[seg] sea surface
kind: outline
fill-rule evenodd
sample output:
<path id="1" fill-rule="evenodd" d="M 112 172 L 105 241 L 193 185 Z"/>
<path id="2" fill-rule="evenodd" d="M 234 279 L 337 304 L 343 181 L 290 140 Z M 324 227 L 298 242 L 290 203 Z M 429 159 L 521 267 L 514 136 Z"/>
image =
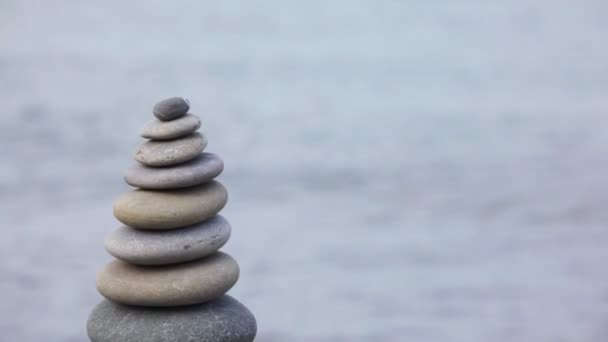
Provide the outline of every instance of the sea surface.
<path id="1" fill-rule="evenodd" d="M 95 275 L 110 258 L 103 248 L 103 237 L 120 224 L 112 216 L 112 200 L 130 188 L 121 179 L 140 140 L 138 134 L 157 100 L 174 95 L 188 96 L 209 140 L 208 151 L 222 155 L 226 168 L 220 179 L 230 191 L 230 201 L 223 213 L 233 225 L 233 235 L 224 249 L 240 262 L 242 276 L 231 294 L 249 307 L 258 319 L 259 341 L 580 342 L 608 342 L 608 2 L 591 0 L 431 1 L 338 0 L 334 1 L 67 1 L 1 0 L 0 9 L 0 341 L 86 342 L 85 324 L 88 314 L 101 297 L 95 290 Z"/>

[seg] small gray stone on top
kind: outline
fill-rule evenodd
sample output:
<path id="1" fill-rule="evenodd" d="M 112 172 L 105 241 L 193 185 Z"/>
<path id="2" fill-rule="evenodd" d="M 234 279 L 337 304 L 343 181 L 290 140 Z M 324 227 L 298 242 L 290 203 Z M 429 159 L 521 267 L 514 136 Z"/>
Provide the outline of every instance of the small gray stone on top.
<path id="1" fill-rule="evenodd" d="M 204 257 L 213 253 L 219 249 L 228 241 L 231 231 L 231 227 L 228 221 L 219 214 L 207 220 L 185 228 L 170 230 L 151 231 L 139 230 L 124 225 L 108 235 L 105 240 L 105 247 L 108 252 L 115 257 L 126 262 L 139 265 L 164 265 L 190 261 Z"/>
<path id="2" fill-rule="evenodd" d="M 166 99 L 159 102 L 153 107 L 153 113 L 159 120 L 166 121 L 174 120 L 185 115 L 188 111 L 190 107 L 187 99 L 180 97 L 173 97 Z"/>
<path id="3" fill-rule="evenodd" d="M 254 316 L 244 305 L 226 294 L 215 300 L 204 304 L 183 307 L 163 308 L 152 308 L 127 306 L 104 300 L 96 306 L 90 315 L 87 322 L 87 330 L 89 338 L 94 342 L 182 342 L 191 341 L 220 342 L 253 342 L 257 332 L 257 324 Z"/>
<path id="4" fill-rule="evenodd" d="M 126 172 L 124 178 L 127 183 L 132 186 L 144 189 L 160 190 L 184 188 L 202 184 L 211 181 L 223 171 L 224 163 L 220 157 L 211 153 L 201 153 L 199 157 L 190 161 L 176 165 L 159 168 L 146 166 L 140 163 L 134 163 Z"/>
<path id="5" fill-rule="evenodd" d="M 194 132 L 200 128 L 201 124 L 200 118 L 191 114 L 185 114 L 187 115 L 171 121 L 162 121 L 155 119 L 147 123 L 142 130 L 141 135 L 144 138 L 155 140 L 170 140 L 186 136 Z"/>

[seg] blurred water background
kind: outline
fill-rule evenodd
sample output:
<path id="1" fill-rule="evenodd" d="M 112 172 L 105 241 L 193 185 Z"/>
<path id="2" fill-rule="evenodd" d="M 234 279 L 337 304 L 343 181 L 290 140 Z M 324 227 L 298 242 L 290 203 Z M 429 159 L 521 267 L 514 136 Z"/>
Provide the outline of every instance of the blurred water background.
<path id="1" fill-rule="evenodd" d="M 227 168 L 220 178 L 232 196 L 224 214 L 233 224 L 233 235 L 225 249 L 239 261 L 243 275 L 231 294 L 247 305 L 259 320 L 259 341 L 495 341 L 605 342 L 608 338 L 608 210 L 608 129 L 608 2 L 590 0 L 434 1 L 105 1 L 101 2 L 0 0 L 0 190 L 2 233 L 0 240 L 0 341 L 86 341 L 86 316 L 101 298 L 94 288 L 95 274 L 110 257 L 103 249 L 103 236 L 118 226 L 111 209 L 113 200 L 128 188 L 121 178 L 140 140 L 138 134 L 157 100 L 174 95 L 188 96 L 210 142 L 207 150 L 222 155 Z"/>

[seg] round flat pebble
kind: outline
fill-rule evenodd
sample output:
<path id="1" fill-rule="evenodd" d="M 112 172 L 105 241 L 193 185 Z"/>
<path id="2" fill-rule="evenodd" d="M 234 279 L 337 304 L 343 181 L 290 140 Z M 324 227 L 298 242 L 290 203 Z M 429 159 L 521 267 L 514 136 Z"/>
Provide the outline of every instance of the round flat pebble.
<path id="1" fill-rule="evenodd" d="M 115 257 L 126 262 L 139 265 L 164 265 L 190 261 L 202 258 L 215 252 L 219 249 L 228 241 L 231 231 L 231 227 L 228 221 L 219 214 L 201 223 L 181 229 L 155 231 L 144 231 L 125 226 L 119 228 L 108 235 L 105 240 L 105 247 L 108 252 Z"/>
<path id="2" fill-rule="evenodd" d="M 202 153 L 196 159 L 177 165 L 159 168 L 160 167 L 149 167 L 136 162 L 126 171 L 124 179 L 129 185 L 140 188 L 156 190 L 184 188 L 202 184 L 211 181 L 223 171 L 224 167 L 224 163 L 220 157 L 211 153 Z"/>
<path id="3" fill-rule="evenodd" d="M 201 126 L 201 121 L 199 117 L 191 114 L 186 114 L 185 116 L 171 121 L 163 121 L 155 119 L 147 123 L 142 130 L 141 135 L 144 138 L 155 140 L 170 140 L 186 136 L 191 134 L 198 130 Z"/>
<path id="4" fill-rule="evenodd" d="M 103 296 L 112 301 L 123 304 L 141 306 L 165 307 L 189 305 L 203 303 L 221 297 L 235 284 L 239 276 L 239 266 L 233 258 L 223 252 L 217 252 L 207 257 L 186 263 L 162 266 L 142 266 L 130 264 L 119 260 L 115 260 L 106 265 L 97 277 L 97 289 Z"/>
<path id="5" fill-rule="evenodd" d="M 176 190 L 156 191 L 139 189 L 123 194 L 114 204 L 114 215 L 119 221 L 128 226 L 141 229 L 170 229 L 184 227 L 198 223 L 210 218 L 220 212 L 228 201 L 228 193 L 224 186 L 215 180 L 200 186 Z"/>
<path id="6" fill-rule="evenodd" d="M 169 121 L 177 119 L 185 115 L 188 111 L 190 109 L 189 102 L 187 99 L 180 97 L 172 97 L 158 102 L 153 108 L 153 113 L 159 120 L 164 121 Z"/>
<path id="7" fill-rule="evenodd" d="M 208 142 L 206 137 L 200 133 L 196 132 L 188 136 L 179 139 L 166 141 L 147 141 L 141 144 L 135 154 L 135 160 L 147 166 L 169 166 L 179 164 L 196 158 L 205 148 Z"/>
<path id="8" fill-rule="evenodd" d="M 87 323 L 87 330 L 89 338 L 94 342 L 135 342 L 139 341 L 160 342 L 184 342 L 188 341 L 223 342 L 253 342 L 257 332 L 257 323 L 251 312 L 242 304 L 227 294 L 215 300 L 204 304 L 183 307 L 165 308 L 135 307 L 122 305 L 105 300 L 98 304 L 89 316 Z"/>

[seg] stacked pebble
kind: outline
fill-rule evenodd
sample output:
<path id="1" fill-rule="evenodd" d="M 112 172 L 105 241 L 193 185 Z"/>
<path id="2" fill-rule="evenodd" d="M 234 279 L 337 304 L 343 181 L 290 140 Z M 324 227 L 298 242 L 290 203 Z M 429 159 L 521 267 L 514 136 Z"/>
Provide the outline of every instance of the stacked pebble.
<path id="1" fill-rule="evenodd" d="M 111 262 L 98 274 L 97 290 L 107 298 L 93 310 L 87 323 L 88 335 L 92 341 L 106 342 L 137 341 L 191 341 L 240 342 L 253 341 L 257 330 L 255 318 L 244 305 L 224 294 L 236 283 L 239 276 L 239 267 L 236 261 L 227 254 L 218 251 L 229 239 L 231 227 L 227 220 L 218 214 L 226 204 L 228 195 L 223 185 L 213 179 L 223 171 L 223 162 L 217 155 L 203 152 L 207 144 L 205 136 L 197 131 L 201 125 L 200 118 L 188 113 L 189 103 L 183 98 L 175 97 L 161 101 L 154 106 L 153 113 L 157 117 L 143 128 L 142 137 L 149 139 L 138 148 L 135 157 L 137 161 L 126 173 L 125 181 L 138 189 L 122 195 L 114 204 L 114 216 L 125 225 L 108 235 L 105 242 L 106 251 L 118 259 Z"/>

